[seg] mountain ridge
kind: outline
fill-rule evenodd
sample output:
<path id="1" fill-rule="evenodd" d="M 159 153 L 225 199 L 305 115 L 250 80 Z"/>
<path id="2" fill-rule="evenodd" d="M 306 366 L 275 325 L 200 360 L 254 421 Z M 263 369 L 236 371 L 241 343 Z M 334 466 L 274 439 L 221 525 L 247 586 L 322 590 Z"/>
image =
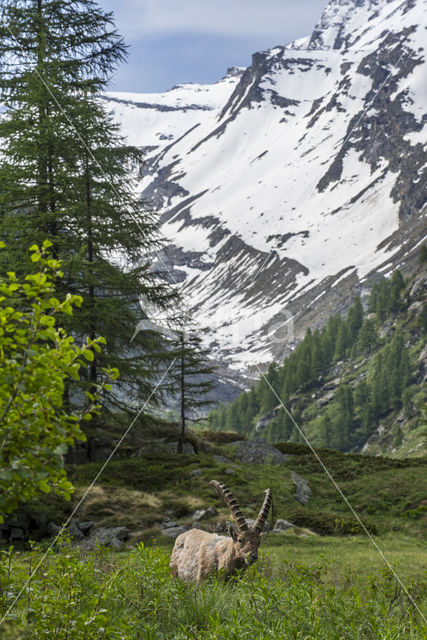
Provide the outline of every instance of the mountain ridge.
<path id="1" fill-rule="evenodd" d="M 146 201 L 161 213 L 162 230 L 170 246 L 162 257 L 190 301 L 192 311 L 205 331 L 205 341 L 222 367 L 224 376 L 242 389 L 254 365 L 282 359 L 301 341 L 307 327 L 320 327 L 332 312 L 344 311 L 370 281 L 397 268 L 408 274 L 414 267 L 418 250 L 425 236 L 426 169 L 425 134 L 424 44 L 427 21 L 427 3 L 423 0 L 330 1 L 310 37 L 254 55 L 250 66 L 212 86 L 219 98 L 211 109 L 183 109 L 180 113 L 186 120 L 178 125 L 167 120 L 171 114 L 159 111 L 145 134 L 140 113 L 134 114 L 132 124 L 109 103 L 117 121 L 123 122 L 147 151 L 145 167 L 141 169 L 139 190 Z M 292 329 L 283 341 L 271 339 L 276 327 L 291 318 Z M 192 96 L 206 97 L 210 91 L 194 84 Z"/>

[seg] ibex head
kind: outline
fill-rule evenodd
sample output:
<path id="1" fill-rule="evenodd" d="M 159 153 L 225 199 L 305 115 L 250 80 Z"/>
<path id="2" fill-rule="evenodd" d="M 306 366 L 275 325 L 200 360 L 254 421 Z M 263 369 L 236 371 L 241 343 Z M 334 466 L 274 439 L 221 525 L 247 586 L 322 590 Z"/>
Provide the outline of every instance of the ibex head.
<path id="1" fill-rule="evenodd" d="M 265 490 L 265 497 L 257 518 L 253 526 L 250 529 L 247 523 L 236 500 L 226 485 L 213 479 L 210 483 L 221 494 L 230 510 L 236 524 L 230 525 L 228 531 L 234 543 L 236 557 L 246 566 L 252 565 L 258 558 L 258 548 L 265 534 L 263 530 L 272 502 L 272 493 L 270 489 Z"/>

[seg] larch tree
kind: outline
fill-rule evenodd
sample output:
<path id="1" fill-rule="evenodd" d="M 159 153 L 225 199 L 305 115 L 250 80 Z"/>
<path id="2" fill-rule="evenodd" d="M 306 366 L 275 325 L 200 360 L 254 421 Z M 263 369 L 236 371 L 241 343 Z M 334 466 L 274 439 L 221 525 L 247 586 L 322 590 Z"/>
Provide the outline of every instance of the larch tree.
<path id="1" fill-rule="evenodd" d="M 156 379 L 156 363 L 164 352 L 160 335 L 154 331 L 137 333 L 135 329 L 144 314 L 140 301 L 144 299 L 165 307 L 171 295 L 169 286 L 150 269 L 152 253 L 160 247 L 156 216 L 145 209 L 136 197 L 132 177 L 136 175 L 142 159 L 139 150 L 126 144 L 103 107 L 101 92 L 118 64 L 126 59 L 126 46 L 115 28 L 112 14 L 104 11 L 91 0 L 4 0 L 0 5 L 0 98 L 5 108 L 0 121 L 0 232 L 8 247 L 7 264 L 18 272 L 25 272 L 28 246 L 49 239 L 55 257 L 62 260 L 64 275 L 63 288 L 84 298 L 81 311 L 71 318 L 68 330 L 78 337 L 106 335 L 107 344 L 101 355 L 95 353 L 85 382 L 88 387 L 100 382 L 103 366 L 114 366 L 120 370 L 120 380 L 103 400 L 104 406 L 131 409 L 151 395 Z"/>
<path id="2" fill-rule="evenodd" d="M 187 425 L 191 422 L 196 422 L 205 417 L 202 410 L 213 403 L 209 396 L 209 392 L 213 386 L 214 366 L 208 361 L 208 352 L 202 346 L 200 337 L 192 329 L 178 331 L 176 337 L 171 340 L 172 346 L 170 353 L 174 360 L 169 372 L 169 378 L 170 390 L 177 402 L 180 419 L 180 432 L 178 443 L 177 452 L 182 454 Z"/>

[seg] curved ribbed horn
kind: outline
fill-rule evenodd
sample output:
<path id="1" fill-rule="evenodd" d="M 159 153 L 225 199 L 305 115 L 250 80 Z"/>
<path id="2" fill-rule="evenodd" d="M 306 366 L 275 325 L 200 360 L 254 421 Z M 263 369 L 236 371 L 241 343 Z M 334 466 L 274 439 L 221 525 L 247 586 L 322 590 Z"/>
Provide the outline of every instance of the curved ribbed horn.
<path id="1" fill-rule="evenodd" d="M 268 515 L 269 510 L 272 504 L 272 493 L 270 489 L 265 489 L 265 496 L 264 501 L 256 521 L 253 526 L 252 529 L 260 533 L 262 532 Z"/>
<path id="2" fill-rule="evenodd" d="M 248 526 L 244 517 L 236 500 L 233 496 L 231 492 L 224 483 L 213 480 L 208 483 L 215 487 L 220 494 L 221 494 L 230 510 L 235 521 L 240 531 L 248 531 Z"/>

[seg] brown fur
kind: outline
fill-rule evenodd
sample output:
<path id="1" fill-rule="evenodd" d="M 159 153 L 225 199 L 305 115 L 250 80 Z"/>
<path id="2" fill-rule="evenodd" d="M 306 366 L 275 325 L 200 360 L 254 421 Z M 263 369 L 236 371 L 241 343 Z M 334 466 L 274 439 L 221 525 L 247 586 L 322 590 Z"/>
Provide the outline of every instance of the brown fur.
<path id="1" fill-rule="evenodd" d="M 199 581 L 211 573 L 218 572 L 224 579 L 233 575 L 239 570 L 244 570 L 257 560 L 257 552 L 262 536 L 252 530 L 237 532 L 235 541 L 232 537 L 222 536 L 195 529 L 182 533 L 177 537 L 171 558 L 170 564 L 172 575 L 186 581 Z"/>

